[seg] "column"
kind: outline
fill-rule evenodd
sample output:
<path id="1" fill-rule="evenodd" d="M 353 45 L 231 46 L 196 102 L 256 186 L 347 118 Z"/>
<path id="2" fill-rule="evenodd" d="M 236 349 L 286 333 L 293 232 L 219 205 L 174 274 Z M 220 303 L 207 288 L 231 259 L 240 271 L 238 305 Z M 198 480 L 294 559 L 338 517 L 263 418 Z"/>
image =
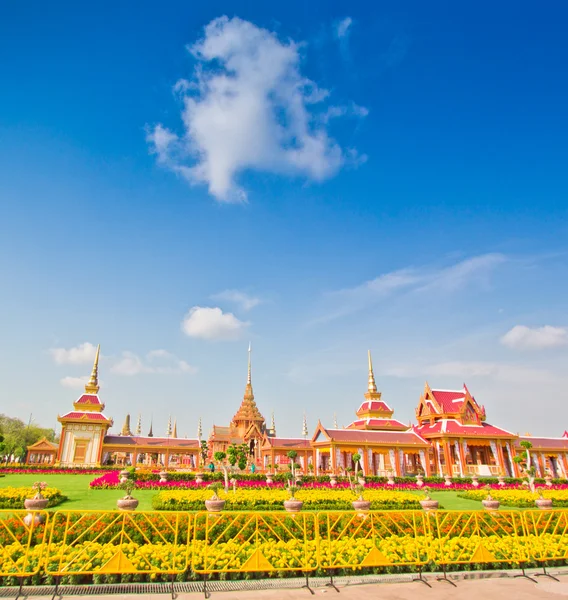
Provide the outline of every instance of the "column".
<path id="1" fill-rule="evenodd" d="M 444 440 L 443 442 L 445 462 L 445 472 L 452 477 L 453 475 L 453 464 L 450 445 L 449 445 L 448 441 Z"/>
<path id="2" fill-rule="evenodd" d="M 370 474 L 370 467 L 368 457 L 368 448 L 366 445 L 363 449 L 363 457 L 362 455 L 363 463 L 363 468 L 364 474 L 365 476 L 369 474 Z"/>
<path id="3" fill-rule="evenodd" d="M 337 451 L 334 445 L 330 445 L 330 470 L 332 474 L 337 472 L 336 471 L 336 451 Z"/>
<path id="4" fill-rule="evenodd" d="M 497 443 L 498 460 L 500 464 L 500 468 L 504 476 L 505 475 L 507 471 L 505 463 L 503 450 L 502 446 L 500 442 Z"/>
<path id="5" fill-rule="evenodd" d="M 461 438 L 458 443 L 460 462 L 462 466 L 462 472 L 464 477 L 468 475 L 467 471 L 467 467 L 465 453 L 463 447 L 463 441 Z"/>
<path id="6" fill-rule="evenodd" d="M 395 476 L 400 477 L 402 476 L 401 472 L 399 456 L 399 448 L 395 446 L 394 457 L 394 466 Z"/>

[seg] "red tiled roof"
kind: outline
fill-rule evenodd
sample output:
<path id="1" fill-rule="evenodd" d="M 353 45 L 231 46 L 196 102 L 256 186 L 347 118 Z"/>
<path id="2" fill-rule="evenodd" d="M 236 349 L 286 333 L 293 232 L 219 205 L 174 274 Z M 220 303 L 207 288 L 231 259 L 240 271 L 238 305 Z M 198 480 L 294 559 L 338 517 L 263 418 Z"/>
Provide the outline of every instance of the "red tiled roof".
<path id="1" fill-rule="evenodd" d="M 60 417 L 60 419 L 76 419 L 96 421 L 111 421 L 104 414 L 96 412 L 85 412 L 73 411 L 65 414 Z"/>
<path id="2" fill-rule="evenodd" d="M 311 443 L 309 439 L 297 438 L 289 438 L 267 437 L 266 439 L 268 443 L 272 446 L 280 447 L 301 448 L 311 448 Z"/>
<path id="3" fill-rule="evenodd" d="M 433 424 L 425 424 L 415 427 L 415 430 L 424 437 L 432 435 L 441 435 L 445 434 L 454 435 L 460 435 L 466 437 L 495 437 L 493 436 L 515 438 L 515 434 L 501 429 L 484 422 L 480 425 L 462 425 L 454 419 L 442 419 Z"/>
<path id="4" fill-rule="evenodd" d="M 104 444 L 109 445 L 144 446 L 162 446 L 190 448 L 198 448 L 200 445 L 199 440 L 195 439 L 177 438 L 165 438 L 111 435 L 104 438 Z"/>
<path id="5" fill-rule="evenodd" d="M 515 443 L 516 447 L 520 447 L 519 441 L 527 441 L 531 442 L 533 451 L 543 450 L 558 449 L 565 451 L 568 450 L 568 438 L 563 436 L 564 437 L 557 438 L 543 437 L 521 436 Z"/>
<path id="6" fill-rule="evenodd" d="M 361 412 L 370 412 L 374 411 L 387 412 L 392 412 L 392 410 L 385 402 L 373 400 L 374 401 L 367 401 L 363 402 L 357 411 L 357 414 Z"/>
<path id="7" fill-rule="evenodd" d="M 365 427 L 369 429 L 402 429 L 406 430 L 410 427 L 395 419 L 386 419 L 368 418 L 366 419 L 358 419 L 347 426 L 347 429 L 355 429 Z"/>
<path id="8" fill-rule="evenodd" d="M 366 430 L 344 429 L 330 429 L 326 431 L 332 441 L 343 442 L 384 444 L 395 445 L 412 445 L 429 446 L 429 443 L 425 440 L 416 432 L 412 430 L 404 431 L 386 431 Z"/>
<path id="9" fill-rule="evenodd" d="M 458 412 L 465 398 L 465 390 L 456 391 L 444 390 L 432 390 L 432 394 L 442 409 L 442 412 L 447 413 L 453 413 Z"/>
<path id="10" fill-rule="evenodd" d="M 81 404 L 100 405 L 102 404 L 99 399 L 97 395 L 91 394 L 83 394 L 79 399 L 75 401 L 75 404 Z"/>

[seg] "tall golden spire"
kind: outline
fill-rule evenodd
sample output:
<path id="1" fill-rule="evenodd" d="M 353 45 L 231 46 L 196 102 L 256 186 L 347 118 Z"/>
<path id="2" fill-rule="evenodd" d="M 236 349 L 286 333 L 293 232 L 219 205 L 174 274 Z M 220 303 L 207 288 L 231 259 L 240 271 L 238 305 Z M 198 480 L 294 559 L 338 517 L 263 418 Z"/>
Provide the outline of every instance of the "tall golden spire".
<path id="1" fill-rule="evenodd" d="M 375 381 L 372 362 L 371 352 L 372 351 L 368 350 L 368 366 L 369 370 L 368 381 L 368 391 L 372 393 L 377 393 L 377 387 Z"/>
<path id="2" fill-rule="evenodd" d="M 306 414 L 304 411 L 303 422 L 303 426 L 302 433 L 305 439 L 308 435 L 308 431 Z"/>
<path id="3" fill-rule="evenodd" d="M 198 423 L 198 428 L 197 432 L 198 436 L 198 440 L 201 441 L 202 435 L 203 434 L 202 429 L 202 420 L 200 416 Z"/>
<path id="4" fill-rule="evenodd" d="M 151 417 L 151 422 L 149 432 L 147 437 L 153 437 L 153 417 Z"/>
<path id="5" fill-rule="evenodd" d="M 172 433 L 172 426 L 171 419 L 171 415 L 170 415 L 168 420 L 167 431 L 167 437 L 170 437 Z"/>
<path id="6" fill-rule="evenodd" d="M 274 411 L 272 411 L 271 418 L 271 430 L 272 436 L 276 436 L 275 419 Z"/>
<path id="7" fill-rule="evenodd" d="M 132 433 L 130 429 L 130 414 L 126 414 L 125 421 L 121 431 L 121 435 L 124 436 L 132 436 Z"/>
<path id="8" fill-rule="evenodd" d="M 337 416 L 335 412 L 334 411 L 333 419 L 334 429 L 338 429 Z"/>
<path id="9" fill-rule="evenodd" d="M 98 394 L 99 389 L 98 380 L 98 366 L 100 350 L 100 343 L 97 347 L 94 363 L 91 375 L 89 381 L 85 386 L 85 392 L 88 394 Z"/>
<path id="10" fill-rule="evenodd" d="M 249 341 L 248 356 L 248 369 L 247 386 L 251 386 L 251 344 Z"/>
<path id="11" fill-rule="evenodd" d="M 140 436 L 142 432 L 141 423 L 141 414 L 139 413 L 138 417 L 136 430 L 135 432 L 137 436 Z"/>
<path id="12" fill-rule="evenodd" d="M 173 438 L 177 438 L 178 437 L 177 432 L 177 419 L 174 419 L 173 430 L 172 436 Z"/>

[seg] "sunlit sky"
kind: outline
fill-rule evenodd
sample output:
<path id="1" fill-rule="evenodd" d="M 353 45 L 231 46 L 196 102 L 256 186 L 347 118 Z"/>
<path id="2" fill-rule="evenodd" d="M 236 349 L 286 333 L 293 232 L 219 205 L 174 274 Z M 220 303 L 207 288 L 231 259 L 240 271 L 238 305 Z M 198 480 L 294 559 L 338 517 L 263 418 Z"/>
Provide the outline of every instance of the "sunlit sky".
<path id="1" fill-rule="evenodd" d="M 200 416 L 204 430 L 229 423 L 242 398 L 246 381 L 248 343 L 252 343 L 253 385 L 258 406 L 268 421 L 274 410 L 278 435 L 301 435 L 304 411 L 311 432 L 318 422 L 350 424 L 367 386 L 367 349 L 372 350 L 378 387 L 401 421 L 410 422 L 426 380 L 434 388 L 459 389 L 464 382 L 487 411 L 488 421 L 515 432 L 558 436 L 568 427 L 568 262 L 568 155 L 567 4 L 559 2 L 402 3 L 334 2 L 85 2 L 7 2 L 0 9 L 0 332 L 1 412 L 55 427 L 57 415 L 69 410 L 89 375 L 96 344 L 101 344 L 100 395 L 119 429 L 127 412 L 158 434 L 165 433 L 169 415 L 177 419 L 179 435 L 195 436 Z"/>

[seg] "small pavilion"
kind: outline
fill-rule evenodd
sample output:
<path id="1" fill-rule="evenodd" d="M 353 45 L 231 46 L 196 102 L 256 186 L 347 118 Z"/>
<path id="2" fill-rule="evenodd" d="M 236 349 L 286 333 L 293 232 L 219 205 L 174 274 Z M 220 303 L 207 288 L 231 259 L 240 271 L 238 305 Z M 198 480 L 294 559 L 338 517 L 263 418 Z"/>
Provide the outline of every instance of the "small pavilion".
<path id="1" fill-rule="evenodd" d="M 41 464 L 44 465 L 55 464 L 57 458 L 58 448 L 58 444 L 52 442 L 43 437 L 43 438 L 31 445 L 27 447 L 26 464 L 35 465 Z"/>

